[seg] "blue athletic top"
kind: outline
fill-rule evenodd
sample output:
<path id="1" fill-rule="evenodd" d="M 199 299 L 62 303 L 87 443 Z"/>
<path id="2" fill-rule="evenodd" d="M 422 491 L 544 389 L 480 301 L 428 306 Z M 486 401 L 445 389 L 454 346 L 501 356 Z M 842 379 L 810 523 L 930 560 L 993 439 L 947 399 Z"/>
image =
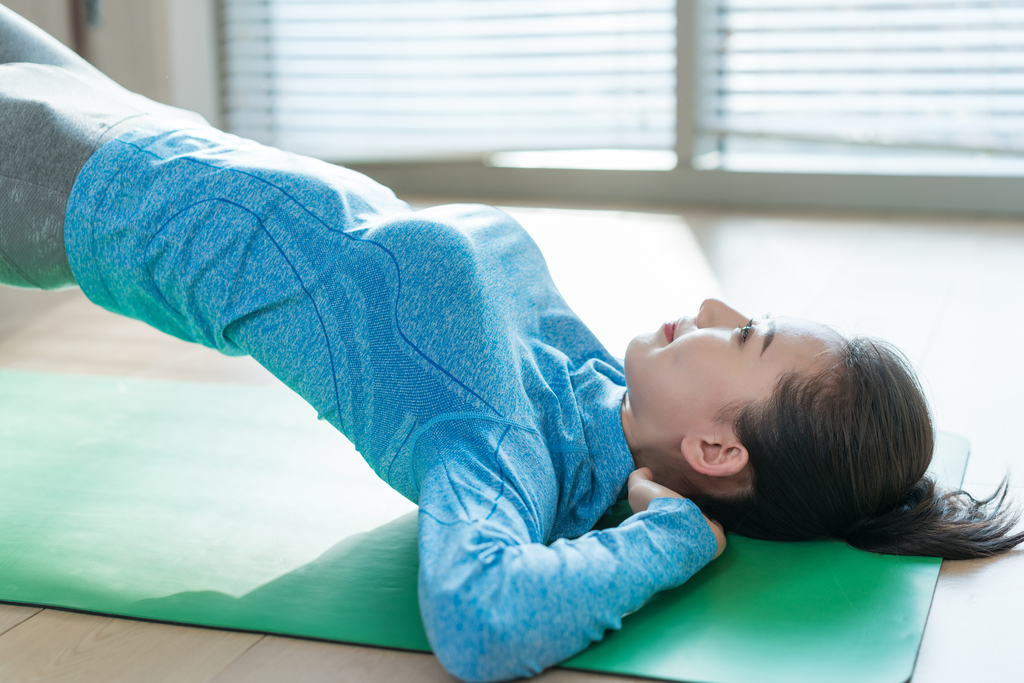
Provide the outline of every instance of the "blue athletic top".
<path id="1" fill-rule="evenodd" d="M 452 674 L 467 680 L 496 680 L 535 674 L 581 650 L 658 591 L 681 584 L 713 558 L 717 542 L 695 504 L 663 497 L 616 528 L 586 533 L 621 495 L 634 464 L 621 427 L 620 406 L 626 389 L 622 366 L 568 307 L 550 278 L 543 256 L 525 230 L 504 212 L 485 206 L 451 205 L 414 212 L 388 189 L 351 170 L 276 150 L 208 128 L 151 122 L 109 141 L 92 156 L 75 181 L 65 222 L 66 247 L 76 279 L 90 300 L 112 311 L 139 319 L 167 333 L 232 354 L 251 354 L 349 438 L 379 476 L 419 506 L 419 602 L 426 632 L 437 657 Z"/>

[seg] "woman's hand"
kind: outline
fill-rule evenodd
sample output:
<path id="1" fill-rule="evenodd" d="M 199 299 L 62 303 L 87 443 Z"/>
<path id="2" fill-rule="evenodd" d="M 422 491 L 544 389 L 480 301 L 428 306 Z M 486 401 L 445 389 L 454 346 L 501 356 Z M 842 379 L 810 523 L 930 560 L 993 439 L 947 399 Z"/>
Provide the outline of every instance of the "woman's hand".
<path id="1" fill-rule="evenodd" d="M 651 502 L 656 498 L 667 497 L 685 499 L 683 496 L 653 481 L 652 471 L 645 467 L 633 471 L 629 476 L 627 486 L 629 504 L 634 514 L 646 510 Z M 717 545 L 717 550 L 713 559 L 717 558 L 723 551 L 726 545 L 726 541 L 723 527 L 718 523 L 704 516 L 716 539 Z"/>

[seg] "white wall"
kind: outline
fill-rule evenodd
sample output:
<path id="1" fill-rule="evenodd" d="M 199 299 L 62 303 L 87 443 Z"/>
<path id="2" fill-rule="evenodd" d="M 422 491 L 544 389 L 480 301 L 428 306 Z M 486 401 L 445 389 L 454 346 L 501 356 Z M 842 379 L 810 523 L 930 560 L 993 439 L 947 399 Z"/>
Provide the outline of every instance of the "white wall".
<path id="1" fill-rule="evenodd" d="M 3 0 L 2 4 L 40 27 L 69 47 L 74 48 L 74 38 L 71 8 L 69 0 Z"/>
<path id="2" fill-rule="evenodd" d="M 90 21 L 86 18 L 84 56 L 99 69 L 128 89 L 169 105 L 171 97 L 167 26 L 165 0 L 98 0 L 96 16 Z"/>
<path id="3" fill-rule="evenodd" d="M 198 112 L 216 126 L 221 120 L 219 100 L 219 66 L 216 24 L 216 0 L 96 0 L 97 14 L 92 22 L 81 13 L 84 24 L 82 53 L 94 65 L 123 86 L 158 101 Z M 8 7 L 33 22 L 70 47 L 75 48 L 72 3 L 79 0 L 2 0 Z"/>
<path id="4" fill-rule="evenodd" d="M 218 50 L 217 45 L 215 0 L 98 0 L 98 21 L 87 25 L 85 55 L 96 66 L 127 88 L 161 102 L 198 112 L 216 126 L 220 122 Z"/>
<path id="5" fill-rule="evenodd" d="M 219 127 L 221 123 L 219 59 L 216 0 L 162 0 L 165 4 L 169 81 L 169 104 L 200 113 L 213 125 Z"/>

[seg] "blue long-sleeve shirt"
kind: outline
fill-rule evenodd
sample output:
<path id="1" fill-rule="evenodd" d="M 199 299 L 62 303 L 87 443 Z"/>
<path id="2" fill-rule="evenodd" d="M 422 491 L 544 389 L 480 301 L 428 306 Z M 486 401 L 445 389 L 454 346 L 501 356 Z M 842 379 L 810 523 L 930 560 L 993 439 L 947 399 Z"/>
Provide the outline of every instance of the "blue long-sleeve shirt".
<path id="1" fill-rule="evenodd" d="M 537 673 L 582 649 L 659 591 L 682 583 L 711 559 L 716 548 L 713 534 L 692 502 L 662 498 L 615 529 L 587 532 L 622 494 L 633 463 L 621 426 L 620 407 L 626 387 L 622 368 L 560 297 L 537 246 L 519 224 L 498 209 L 470 204 L 413 211 L 389 190 L 358 173 L 206 128 L 151 122 L 103 145 L 82 168 L 69 199 L 64 233 L 71 267 L 86 296 L 107 309 L 139 319 L 180 338 L 234 354 L 251 354 L 349 438 L 379 476 L 419 506 L 419 600 L 426 633 L 441 663 L 456 676 L 469 680 L 496 680 Z"/>

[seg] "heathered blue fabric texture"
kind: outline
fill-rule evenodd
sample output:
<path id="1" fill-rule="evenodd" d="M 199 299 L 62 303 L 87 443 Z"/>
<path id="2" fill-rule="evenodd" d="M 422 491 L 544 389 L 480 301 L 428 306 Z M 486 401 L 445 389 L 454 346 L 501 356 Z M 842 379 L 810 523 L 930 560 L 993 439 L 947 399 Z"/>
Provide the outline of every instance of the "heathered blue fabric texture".
<path id="1" fill-rule="evenodd" d="M 515 220 L 493 207 L 457 204 L 414 212 L 387 189 L 353 171 L 259 145 L 209 128 L 150 122 L 105 144 L 88 161 L 74 184 L 64 228 L 73 274 L 90 299 L 110 310 L 139 319 L 173 335 L 233 354 L 251 354 L 348 437 L 379 476 L 419 506 L 419 601 L 428 638 L 444 667 L 461 679 L 485 681 L 535 674 L 584 648 L 658 591 L 681 584 L 713 557 L 716 541 L 697 508 L 690 501 L 660 499 L 616 528 L 586 533 L 622 494 L 633 463 L 619 418 L 625 383 L 621 362 L 609 354 L 560 297 L 536 244 Z"/>

